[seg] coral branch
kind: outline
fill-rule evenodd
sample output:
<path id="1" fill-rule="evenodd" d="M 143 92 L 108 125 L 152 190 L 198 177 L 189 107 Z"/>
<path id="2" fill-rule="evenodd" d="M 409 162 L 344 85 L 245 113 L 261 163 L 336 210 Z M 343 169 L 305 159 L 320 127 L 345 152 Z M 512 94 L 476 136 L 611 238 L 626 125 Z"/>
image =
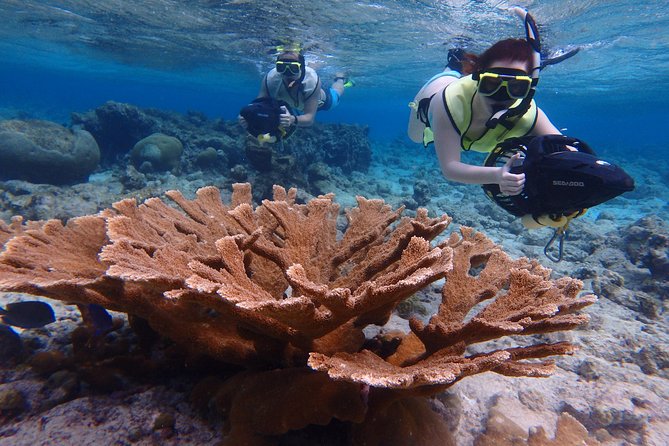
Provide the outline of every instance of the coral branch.
<path id="1" fill-rule="evenodd" d="M 580 281 L 568 278 L 553 281 L 549 280 L 550 271 L 526 259 L 512 260 L 498 248 L 468 228 L 462 228 L 462 239 L 451 237 L 447 243 L 454 248 L 454 266 L 442 290 L 442 303 L 438 312 L 426 327 L 417 320 L 411 320 L 411 328 L 426 346 L 426 354 L 458 344 L 462 346 L 515 334 L 533 334 L 570 329 L 588 322 L 588 316 L 569 314 L 596 301 L 593 295 L 578 297 L 582 285 Z M 492 300 L 486 307 L 477 311 L 473 309 L 485 300 Z"/>
<path id="2" fill-rule="evenodd" d="M 495 352 L 489 355 L 480 355 L 472 359 L 467 359 L 442 353 L 438 353 L 414 365 L 406 367 L 399 367 L 391 365 L 373 353 L 366 350 L 359 353 L 351 354 L 341 353 L 330 357 L 317 353 L 311 353 L 308 365 L 315 370 L 326 371 L 332 379 L 363 383 L 375 387 L 399 389 L 410 389 L 422 386 L 449 385 L 466 376 L 490 370 L 510 359 L 511 355 L 504 351 Z"/>

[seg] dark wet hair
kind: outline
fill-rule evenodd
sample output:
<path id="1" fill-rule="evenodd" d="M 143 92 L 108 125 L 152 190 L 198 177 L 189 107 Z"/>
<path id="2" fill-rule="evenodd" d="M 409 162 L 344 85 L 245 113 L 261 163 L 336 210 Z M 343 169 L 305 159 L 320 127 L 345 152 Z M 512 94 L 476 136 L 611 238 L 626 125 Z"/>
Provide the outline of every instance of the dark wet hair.
<path id="1" fill-rule="evenodd" d="M 531 45 L 524 39 L 517 39 L 513 38 L 499 41 L 486 50 L 484 53 L 479 56 L 476 65 L 476 72 L 490 68 L 493 62 L 505 60 L 525 62 L 527 72 L 531 74 L 533 67 L 533 51 Z"/>
<path id="2" fill-rule="evenodd" d="M 277 60 L 281 60 L 287 56 L 293 56 L 298 58 L 298 62 L 302 55 L 301 52 L 297 51 L 283 51 L 277 55 Z"/>

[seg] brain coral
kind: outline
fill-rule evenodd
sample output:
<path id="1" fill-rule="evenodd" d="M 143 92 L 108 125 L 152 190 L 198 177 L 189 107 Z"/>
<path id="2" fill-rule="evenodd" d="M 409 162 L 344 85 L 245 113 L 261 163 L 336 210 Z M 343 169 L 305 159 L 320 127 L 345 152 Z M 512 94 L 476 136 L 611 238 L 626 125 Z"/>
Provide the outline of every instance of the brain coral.
<path id="1" fill-rule="evenodd" d="M 37 120 L 0 120 L 0 178 L 25 180 L 35 183 L 66 184 L 87 180 L 88 175 L 97 167 L 100 159 L 100 150 L 95 140 L 89 132 L 75 128 L 71 130 L 52 122 Z"/>
<path id="2" fill-rule="evenodd" d="M 172 170 L 179 166 L 180 158 L 183 151 L 183 145 L 177 138 L 160 133 L 155 133 L 135 143 L 131 153 L 131 157 L 133 164 L 141 170 Z"/>

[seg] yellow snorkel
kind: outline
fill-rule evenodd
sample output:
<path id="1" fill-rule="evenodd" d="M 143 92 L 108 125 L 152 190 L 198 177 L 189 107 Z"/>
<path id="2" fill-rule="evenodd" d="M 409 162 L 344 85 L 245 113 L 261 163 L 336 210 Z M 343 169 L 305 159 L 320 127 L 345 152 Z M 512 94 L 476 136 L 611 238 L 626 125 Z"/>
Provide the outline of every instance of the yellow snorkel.
<path id="1" fill-rule="evenodd" d="M 291 43 L 281 44 L 276 46 L 275 49 L 277 54 L 285 53 L 288 52 L 297 53 L 301 53 L 302 51 L 302 47 L 300 43 L 298 42 L 289 42 Z"/>

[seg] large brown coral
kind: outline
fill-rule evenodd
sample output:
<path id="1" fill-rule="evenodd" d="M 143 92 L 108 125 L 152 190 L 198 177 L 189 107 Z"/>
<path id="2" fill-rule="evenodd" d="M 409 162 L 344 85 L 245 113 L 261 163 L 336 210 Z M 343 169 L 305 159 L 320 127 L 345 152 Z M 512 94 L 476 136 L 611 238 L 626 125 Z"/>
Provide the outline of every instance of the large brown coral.
<path id="1" fill-rule="evenodd" d="M 167 193 L 177 207 L 155 197 L 139 205 L 133 200 L 124 200 L 97 215 L 75 218 L 63 225 L 58 221 L 24 225 L 19 221 L 0 227 L 4 249 L 0 256 L 0 290 L 27 292 L 78 304 L 94 303 L 146 319 L 155 330 L 190 349 L 230 363 L 262 369 L 286 368 L 291 379 L 319 380 L 311 374 L 326 374 L 343 386 L 304 386 L 313 401 L 337 391 L 383 413 L 416 396 L 436 394 L 465 376 L 488 371 L 517 376 L 546 376 L 552 372 L 553 364 L 540 358 L 573 352 L 569 343 L 542 344 L 467 354 L 467 346 L 510 335 L 545 333 L 573 328 L 587 322 L 587 316 L 574 313 L 595 300 L 594 296 L 579 296 L 581 283 L 573 279 L 550 280 L 550 271 L 526 259 L 512 260 L 486 237 L 466 227 L 437 243 L 451 221 L 450 217 L 429 218 L 423 208 L 412 218 L 402 217 L 403 209 L 393 210 L 380 200 L 357 199 L 358 206 L 346 212 L 346 228 L 342 235 L 338 230 L 339 207 L 330 194 L 297 205 L 296 191 L 275 187 L 273 199 L 253 208 L 249 184 L 235 184 L 229 206 L 222 202 L 220 191 L 212 187 L 200 189 L 191 201 L 175 190 Z M 385 324 L 398 304 L 426 286 L 445 278 L 440 309 L 427 324 L 412 319 L 411 329 L 389 353 L 365 349 L 364 326 Z M 363 407 L 347 418 L 338 410 L 286 420 L 284 431 L 313 423 L 326 423 L 333 417 L 360 422 Z M 252 436 L 262 445 L 263 432 L 280 433 L 255 416 L 247 429 L 232 429 L 234 441 Z M 261 383 L 274 382 L 276 373 L 259 371 L 250 382 Z M 277 414 L 282 413 L 285 394 L 273 401 L 264 400 Z M 364 432 L 369 445 L 373 427 L 366 423 L 358 432 Z M 238 419 L 250 419 L 242 407 L 232 409 Z M 228 385 L 225 402 L 235 401 Z"/>

